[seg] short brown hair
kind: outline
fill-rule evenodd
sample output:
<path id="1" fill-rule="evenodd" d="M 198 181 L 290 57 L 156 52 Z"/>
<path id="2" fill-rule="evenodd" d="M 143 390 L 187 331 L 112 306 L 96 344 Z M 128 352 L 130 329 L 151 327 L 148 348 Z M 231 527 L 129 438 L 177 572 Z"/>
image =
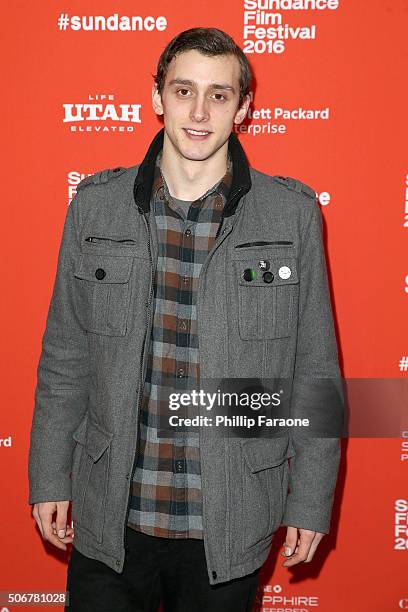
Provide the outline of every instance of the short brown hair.
<path id="1" fill-rule="evenodd" d="M 159 93 L 162 94 L 169 63 L 179 54 L 194 49 L 207 56 L 234 55 L 238 60 L 240 64 L 240 87 L 239 106 L 241 106 L 245 96 L 248 94 L 252 77 L 251 69 L 247 58 L 241 49 L 228 34 L 216 28 L 208 28 L 196 27 L 184 31 L 180 33 L 170 41 L 163 51 L 159 59 L 157 67 L 157 72 L 154 78 Z"/>

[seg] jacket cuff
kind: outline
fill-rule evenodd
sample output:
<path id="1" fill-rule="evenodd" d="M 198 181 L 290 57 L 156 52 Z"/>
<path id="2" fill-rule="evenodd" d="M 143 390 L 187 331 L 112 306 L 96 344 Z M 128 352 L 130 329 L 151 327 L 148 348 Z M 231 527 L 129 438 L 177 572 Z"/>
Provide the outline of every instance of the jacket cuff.
<path id="1" fill-rule="evenodd" d="M 322 533 L 328 534 L 330 530 L 331 511 L 324 511 L 322 507 L 316 506 L 312 508 L 308 508 L 303 504 L 290 501 L 290 495 L 289 493 L 287 500 L 286 508 L 281 523 L 281 525 L 305 529 Z"/>
<path id="2" fill-rule="evenodd" d="M 53 501 L 63 501 L 72 500 L 72 490 L 71 481 L 65 485 L 37 487 L 35 488 L 30 488 L 28 502 L 30 504 Z"/>

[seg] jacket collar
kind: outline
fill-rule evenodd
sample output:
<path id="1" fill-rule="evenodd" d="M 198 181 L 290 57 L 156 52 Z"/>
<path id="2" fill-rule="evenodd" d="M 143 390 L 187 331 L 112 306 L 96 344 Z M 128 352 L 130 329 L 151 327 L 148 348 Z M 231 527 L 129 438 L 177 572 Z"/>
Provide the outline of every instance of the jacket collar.
<path id="1" fill-rule="evenodd" d="M 228 148 L 232 157 L 233 167 L 233 179 L 226 203 L 224 209 L 223 216 L 226 217 L 234 214 L 236 208 L 239 200 L 251 187 L 251 182 L 249 166 L 245 153 L 235 133 L 231 132 L 228 142 Z M 135 180 L 133 190 L 135 202 L 141 212 L 147 213 L 150 209 L 150 198 L 153 185 L 156 158 L 159 152 L 162 150 L 164 138 L 164 127 L 156 135 L 152 141 L 143 160 L 140 165 Z"/>

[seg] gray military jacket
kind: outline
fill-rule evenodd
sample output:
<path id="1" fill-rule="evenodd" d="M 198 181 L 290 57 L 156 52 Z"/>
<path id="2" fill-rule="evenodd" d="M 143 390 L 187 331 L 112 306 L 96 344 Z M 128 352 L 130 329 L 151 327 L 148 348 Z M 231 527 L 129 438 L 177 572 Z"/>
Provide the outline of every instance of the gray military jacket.
<path id="1" fill-rule="evenodd" d="M 138 410 L 146 366 L 152 318 L 153 277 L 157 258 L 157 243 L 154 218 L 149 209 L 155 157 L 163 144 L 163 129 L 155 136 L 141 165 L 99 172 L 83 180 L 67 210 L 54 286 L 42 342 L 29 451 L 29 503 L 71 499 L 76 549 L 120 573 L 124 566 L 126 529 L 138 428 Z M 305 384 L 314 377 L 341 381 L 322 239 L 322 219 L 314 190 L 294 179 L 269 176 L 250 167 L 237 137 L 232 132 L 228 142 L 234 165 L 234 177 L 218 236 L 201 270 L 197 301 L 200 373 L 203 378 L 262 378 L 287 377 Z M 246 575 L 261 566 L 268 556 L 274 531 L 282 524 L 328 533 L 340 455 L 340 438 L 252 437 L 215 436 L 212 427 L 200 427 L 200 441 L 204 542 L 210 585 Z M 243 269 L 256 267 L 260 260 L 269 260 L 273 281 L 265 284 L 261 276 L 249 283 L 242 276 Z M 317 405 L 325 407 L 325 397 L 316 397 Z M 292 272 L 280 275 L 282 267 Z"/>

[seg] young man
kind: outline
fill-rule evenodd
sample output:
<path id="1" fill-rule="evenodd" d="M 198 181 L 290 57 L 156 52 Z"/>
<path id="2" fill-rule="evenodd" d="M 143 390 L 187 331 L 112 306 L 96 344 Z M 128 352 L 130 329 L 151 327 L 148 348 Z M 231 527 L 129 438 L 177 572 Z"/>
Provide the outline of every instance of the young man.
<path id="1" fill-rule="evenodd" d="M 321 216 L 314 191 L 296 179 L 269 176 L 251 168 L 232 128 L 243 121 L 248 109 L 251 72 L 245 55 L 228 35 L 217 29 L 193 28 L 173 38 L 160 57 L 152 93 L 153 110 L 165 121 L 139 166 L 103 171 L 83 180 L 68 209 L 39 366 L 30 450 L 30 502 L 43 538 L 62 549 L 73 542 L 67 582 L 71 610 L 155 610 L 163 599 L 166 611 L 250 611 L 254 601 L 261 567 L 268 556 L 274 531 L 281 525 L 287 525 L 284 566 L 311 561 L 323 534 L 328 533 L 340 452 L 338 438 L 257 437 L 215 436 L 213 428 L 204 426 L 167 436 L 159 429 L 166 411 L 165 389 L 198 388 L 202 379 L 295 378 L 303 398 L 312 377 L 338 382 L 340 377 L 321 232 Z M 72 499 L 73 529 L 67 523 L 67 510 Z M 324 400 L 310 383 L 311 397 Z"/>

